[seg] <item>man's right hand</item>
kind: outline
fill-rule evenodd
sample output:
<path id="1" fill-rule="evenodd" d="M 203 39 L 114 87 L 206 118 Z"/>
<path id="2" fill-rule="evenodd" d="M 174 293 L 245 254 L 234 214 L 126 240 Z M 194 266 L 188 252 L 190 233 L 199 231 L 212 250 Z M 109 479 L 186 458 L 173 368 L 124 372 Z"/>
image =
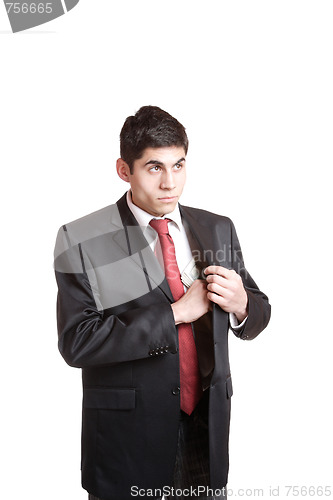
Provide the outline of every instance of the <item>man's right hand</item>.
<path id="1" fill-rule="evenodd" d="M 170 305 L 172 307 L 176 325 L 182 323 L 189 323 L 195 321 L 209 311 L 211 307 L 211 303 L 207 296 L 207 285 L 206 280 L 202 280 L 196 279 L 184 295 L 177 301 Z"/>

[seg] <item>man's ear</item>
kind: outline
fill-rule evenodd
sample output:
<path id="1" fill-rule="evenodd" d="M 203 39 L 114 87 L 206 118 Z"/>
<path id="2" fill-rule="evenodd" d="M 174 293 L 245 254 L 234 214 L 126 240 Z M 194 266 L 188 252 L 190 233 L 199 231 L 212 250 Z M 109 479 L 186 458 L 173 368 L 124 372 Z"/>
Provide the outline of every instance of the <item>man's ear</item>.
<path id="1" fill-rule="evenodd" d="M 130 182 L 130 169 L 127 163 L 121 158 L 119 158 L 116 163 L 116 167 L 117 171 L 119 177 L 126 182 Z"/>

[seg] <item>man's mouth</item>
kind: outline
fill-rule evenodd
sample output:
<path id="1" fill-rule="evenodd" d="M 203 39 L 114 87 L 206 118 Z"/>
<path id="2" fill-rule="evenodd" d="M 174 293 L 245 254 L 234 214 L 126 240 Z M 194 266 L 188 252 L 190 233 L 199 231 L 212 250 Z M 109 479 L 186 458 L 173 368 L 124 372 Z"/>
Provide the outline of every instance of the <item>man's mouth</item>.
<path id="1" fill-rule="evenodd" d="M 173 197 L 164 197 L 158 198 L 160 200 L 158 201 L 169 202 L 173 201 L 178 198 L 175 196 L 171 196 Z"/>

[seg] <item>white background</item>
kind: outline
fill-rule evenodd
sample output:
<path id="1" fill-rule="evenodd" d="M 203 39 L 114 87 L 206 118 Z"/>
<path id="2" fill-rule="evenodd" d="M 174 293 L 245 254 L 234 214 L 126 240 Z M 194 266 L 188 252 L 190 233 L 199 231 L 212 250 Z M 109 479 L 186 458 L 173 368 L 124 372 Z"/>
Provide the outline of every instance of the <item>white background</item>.
<path id="1" fill-rule="evenodd" d="M 81 394 L 80 371 L 67 366 L 58 352 L 55 313 L 56 288 L 52 266 L 52 253 L 58 226 L 116 201 L 128 187 L 116 176 L 115 165 L 119 149 L 118 135 L 124 119 L 143 105 L 152 104 L 166 109 L 186 126 L 190 140 L 187 186 L 181 202 L 230 216 L 235 223 L 248 270 L 273 304 L 270 326 L 252 343 L 230 338 L 233 383 L 229 488 L 263 488 L 268 499 L 270 487 L 280 487 L 279 498 L 287 498 L 285 485 L 332 486 L 332 299 L 331 191 L 333 108 L 332 31 L 333 3 L 324 1 L 178 1 L 81 0 L 77 7 L 57 20 L 25 32 L 12 35 L 4 6 L 0 5 L 1 77 L 0 81 L 1 193 L 1 295 L 1 455 L 1 499 L 82 500 L 88 498 L 80 486 L 80 444 Z M 257 496 L 249 490 L 246 496 Z"/>

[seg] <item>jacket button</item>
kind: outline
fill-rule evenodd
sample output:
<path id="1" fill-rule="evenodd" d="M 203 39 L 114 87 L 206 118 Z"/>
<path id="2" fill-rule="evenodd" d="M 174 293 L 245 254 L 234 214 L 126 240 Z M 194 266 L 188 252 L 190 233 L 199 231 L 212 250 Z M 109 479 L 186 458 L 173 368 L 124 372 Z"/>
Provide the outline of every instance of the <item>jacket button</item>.
<path id="1" fill-rule="evenodd" d="M 178 395 L 180 392 L 180 387 L 177 387 L 173 389 L 172 392 L 173 395 Z"/>

